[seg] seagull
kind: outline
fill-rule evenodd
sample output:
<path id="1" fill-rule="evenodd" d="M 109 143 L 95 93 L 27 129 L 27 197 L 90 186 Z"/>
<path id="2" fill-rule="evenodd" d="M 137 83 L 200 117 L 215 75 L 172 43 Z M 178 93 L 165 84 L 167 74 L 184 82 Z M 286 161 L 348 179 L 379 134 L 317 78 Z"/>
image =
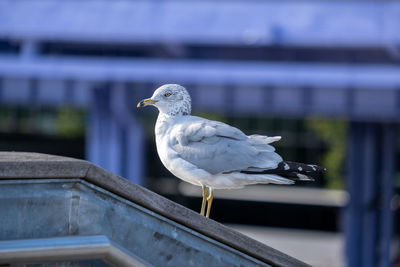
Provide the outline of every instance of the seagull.
<path id="1" fill-rule="evenodd" d="M 159 112 L 155 127 L 155 134 L 157 150 L 160 159 L 164 166 L 174 175 L 184 181 L 202 187 L 202 202 L 200 214 L 209 218 L 213 198 L 213 189 L 238 189 L 251 184 L 293 184 L 296 180 L 307 181 L 313 181 L 313 178 L 326 169 L 316 165 L 284 161 L 270 144 L 280 140 L 281 136 L 247 135 L 238 129 L 222 122 L 210 120 L 200 117 L 191 115 L 191 99 L 189 94 L 183 86 L 176 84 L 166 84 L 155 90 L 151 98 L 144 99 L 137 104 L 138 108 L 151 105 L 156 107 Z"/>

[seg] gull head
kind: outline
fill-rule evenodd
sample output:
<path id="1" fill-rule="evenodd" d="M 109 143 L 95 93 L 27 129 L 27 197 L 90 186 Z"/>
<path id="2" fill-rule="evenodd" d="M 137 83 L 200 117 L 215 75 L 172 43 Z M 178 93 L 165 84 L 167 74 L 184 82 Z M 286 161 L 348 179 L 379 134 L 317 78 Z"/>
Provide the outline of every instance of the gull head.
<path id="1" fill-rule="evenodd" d="M 150 105 L 157 107 L 160 113 L 162 113 L 173 116 L 180 115 L 189 115 L 191 111 L 191 99 L 189 94 L 186 89 L 182 86 L 177 84 L 166 84 L 156 89 L 151 98 L 144 99 L 137 104 L 137 107 L 144 107 Z"/>

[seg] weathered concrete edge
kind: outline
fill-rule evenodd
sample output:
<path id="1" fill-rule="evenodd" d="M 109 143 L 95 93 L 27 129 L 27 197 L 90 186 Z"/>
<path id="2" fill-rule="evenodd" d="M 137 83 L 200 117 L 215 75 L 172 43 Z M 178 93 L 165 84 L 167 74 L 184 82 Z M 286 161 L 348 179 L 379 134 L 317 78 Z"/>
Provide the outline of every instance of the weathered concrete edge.
<path id="1" fill-rule="evenodd" d="M 150 210 L 222 243 L 271 265 L 276 266 L 309 266 L 309 265 L 231 229 L 215 221 L 208 219 L 189 209 L 165 198 L 147 189 L 137 185 L 127 180 L 89 162 L 70 158 L 46 155 L 35 153 L 23 153 L 11 152 L 8 158 L 5 152 L 0 152 L 0 179 L 41 179 L 64 178 L 81 178 L 126 199 L 142 206 Z"/>

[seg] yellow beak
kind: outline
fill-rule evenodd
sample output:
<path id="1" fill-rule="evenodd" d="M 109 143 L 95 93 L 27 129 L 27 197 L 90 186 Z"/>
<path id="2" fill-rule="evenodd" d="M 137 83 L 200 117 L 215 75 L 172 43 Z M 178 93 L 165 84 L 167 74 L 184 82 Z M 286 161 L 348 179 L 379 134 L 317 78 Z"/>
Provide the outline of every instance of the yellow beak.
<path id="1" fill-rule="evenodd" d="M 148 99 L 144 99 L 137 104 L 137 108 L 143 107 L 154 104 L 154 103 L 158 102 L 157 100 L 153 100 L 150 98 L 146 98 Z"/>

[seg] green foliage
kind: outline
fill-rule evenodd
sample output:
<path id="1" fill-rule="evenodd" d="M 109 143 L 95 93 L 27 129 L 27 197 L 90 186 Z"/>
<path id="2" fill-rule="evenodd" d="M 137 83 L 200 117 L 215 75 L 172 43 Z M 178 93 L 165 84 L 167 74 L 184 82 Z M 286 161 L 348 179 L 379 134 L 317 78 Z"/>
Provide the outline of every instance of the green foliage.
<path id="1" fill-rule="evenodd" d="M 347 122 L 342 120 L 332 120 L 312 119 L 307 122 L 308 128 L 312 130 L 316 134 L 328 145 L 328 150 L 323 156 L 322 165 L 327 168 L 326 176 L 327 182 L 327 187 L 333 189 L 344 189 L 343 168 L 345 155 L 346 151 Z"/>
<path id="2" fill-rule="evenodd" d="M 85 130 L 84 125 L 85 119 L 84 112 L 80 110 L 68 107 L 64 107 L 59 109 L 58 108 L 55 129 L 57 135 L 63 137 L 71 138 L 84 136 Z"/>

